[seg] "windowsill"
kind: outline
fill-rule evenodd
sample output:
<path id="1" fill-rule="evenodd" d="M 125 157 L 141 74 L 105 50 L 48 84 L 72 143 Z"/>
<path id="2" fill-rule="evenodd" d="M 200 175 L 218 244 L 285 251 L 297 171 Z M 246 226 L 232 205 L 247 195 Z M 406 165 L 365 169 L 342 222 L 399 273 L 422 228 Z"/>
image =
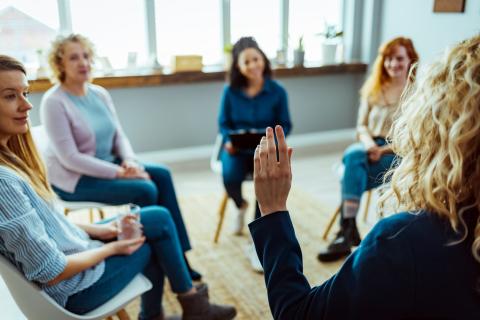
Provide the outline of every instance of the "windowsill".
<path id="1" fill-rule="evenodd" d="M 168 73 L 164 73 L 141 75 L 107 76 L 97 77 L 92 82 L 106 88 L 124 88 L 179 84 L 186 84 L 217 81 L 223 81 L 227 78 L 225 70 L 209 71 L 203 71 Z M 330 65 L 322 65 L 302 67 L 278 67 L 273 70 L 275 78 L 282 78 L 338 74 L 355 73 L 364 73 L 367 69 L 367 65 L 363 63 L 345 63 Z M 49 79 L 37 79 L 29 81 L 30 87 L 30 92 L 43 92 L 49 89 L 53 85 Z"/>

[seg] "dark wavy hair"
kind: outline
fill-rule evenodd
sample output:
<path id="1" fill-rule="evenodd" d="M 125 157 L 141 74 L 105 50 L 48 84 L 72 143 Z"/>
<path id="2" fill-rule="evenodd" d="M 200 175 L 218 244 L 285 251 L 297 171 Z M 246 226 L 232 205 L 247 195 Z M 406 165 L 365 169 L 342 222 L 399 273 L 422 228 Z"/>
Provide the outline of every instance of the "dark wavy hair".
<path id="1" fill-rule="evenodd" d="M 232 52 L 233 58 L 229 76 L 230 80 L 230 87 L 238 89 L 246 88 L 248 85 L 248 81 L 246 77 L 240 72 L 238 65 L 239 56 L 242 51 L 248 48 L 253 48 L 259 51 L 263 58 L 265 62 L 265 68 L 263 72 L 264 78 L 271 78 L 272 72 L 270 62 L 264 52 L 260 48 L 256 40 L 252 37 L 242 37 L 234 44 Z"/>

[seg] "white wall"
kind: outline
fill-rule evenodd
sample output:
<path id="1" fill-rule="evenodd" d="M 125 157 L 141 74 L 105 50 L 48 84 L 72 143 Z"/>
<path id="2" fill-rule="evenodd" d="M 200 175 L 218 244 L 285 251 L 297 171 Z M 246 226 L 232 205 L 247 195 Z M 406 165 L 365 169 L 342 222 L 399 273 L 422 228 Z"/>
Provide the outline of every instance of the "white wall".
<path id="1" fill-rule="evenodd" d="M 433 13 L 433 0 L 384 0 L 382 3 L 382 14 L 380 27 L 381 31 L 381 43 L 397 36 L 403 35 L 412 38 L 420 56 L 420 60 L 422 64 L 428 64 L 447 47 L 473 35 L 480 32 L 480 1 L 476 0 L 466 0 L 465 10 L 464 13 Z"/>
<path id="2" fill-rule="evenodd" d="M 223 81 L 185 85 L 173 85 L 136 88 L 114 89 L 110 90 L 120 118 L 125 130 L 137 152 L 153 151 L 203 145 L 213 144 L 218 130 L 217 119 L 220 97 L 224 85 Z M 283 78 L 279 80 L 285 87 L 289 95 L 290 109 L 293 125 L 293 134 L 307 133 L 354 127 L 358 102 L 358 90 L 364 78 L 364 74 L 340 74 L 320 76 Z M 30 99 L 35 107 L 32 113 L 32 124 L 38 124 L 38 109 L 42 94 L 32 94 Z"/>

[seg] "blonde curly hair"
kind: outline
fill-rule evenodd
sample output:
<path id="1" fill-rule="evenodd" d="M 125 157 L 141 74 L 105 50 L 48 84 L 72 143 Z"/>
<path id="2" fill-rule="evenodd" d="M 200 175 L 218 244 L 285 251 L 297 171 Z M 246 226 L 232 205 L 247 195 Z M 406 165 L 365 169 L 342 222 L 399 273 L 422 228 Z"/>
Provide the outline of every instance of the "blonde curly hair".
<path id="1" fill-rule="evenodd" d="M 95 54 L 94 46 L 89 39 L 79 34 L 71 34 L 67 36 L 58 36 L 52 43 L 51 48 L 48 55 L 48 61 L 50 66 L 53 73 L 53 81 L 57 82 L 58 81 L 62 83 L 65 81 L 66 75 L 63 69 L 63 57 L 66 44 L 70 42 L 76 42 L 81 44 L 85 48 L 88 53 L 91 60 L 93 61 Z"/>
<path id="2" fill-rule="evenodd" d="M 432 65 L 403 98 L 398 115 L 391 130 L 392 148 L 400 160 L 384 179 L 391 178 L 391 188 L 383 195 L 379 207 L 384 208 L 391 195 L 396 201 L 396 209 L 411 211 L 426 210 L 448 219 L 453 229 L 462 235 L 461 241 L 465 240 L 469 231 L 474 233 L 474 241 L 472 247 L 472 253 L 476 260 L 480 262 L 480 219 L 477 217 L 475 226 L 467 226 L 462 214 L 472 207 L 480 212 L 480 34 L 460 43 L 447 52 L 442 59 Z"/>

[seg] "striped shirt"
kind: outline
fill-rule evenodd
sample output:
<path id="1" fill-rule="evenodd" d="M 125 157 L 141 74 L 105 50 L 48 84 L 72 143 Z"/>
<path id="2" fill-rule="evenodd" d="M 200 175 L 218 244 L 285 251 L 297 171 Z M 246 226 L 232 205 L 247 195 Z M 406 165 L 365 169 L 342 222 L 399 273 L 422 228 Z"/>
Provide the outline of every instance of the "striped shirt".
<path id="1" fill-rule="evenodd" d="M 11 169 L 0 165 L 0 253 L 13 263 L 25 276 L 29 280 L 35 283 L 59 304 L 65 306 L 69 296 L 87 288 L 96 282 L 102 275 L 104 271 L 104 262 L 77 274 L 70 278 L 52 286 L 46 284 L 64 271 L 67 263 L 66 256 L 102 246 L 103 242 L 91 240 L 88 234 L 68 221 L 53 205 L 45 202 L 26 181 Z"/>

